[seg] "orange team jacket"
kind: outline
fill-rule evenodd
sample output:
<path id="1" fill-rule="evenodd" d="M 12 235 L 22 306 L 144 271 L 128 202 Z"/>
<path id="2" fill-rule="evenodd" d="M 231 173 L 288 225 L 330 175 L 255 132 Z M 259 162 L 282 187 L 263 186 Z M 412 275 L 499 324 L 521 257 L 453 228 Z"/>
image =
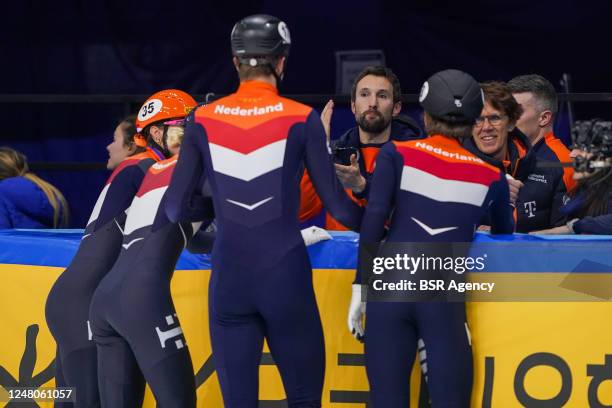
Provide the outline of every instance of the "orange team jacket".
<path id="1" fill-rule="evenodd" d="M 323 205 L 315 190 L 311 180 L 307 171 L 305 171 L 300 184 L 301 197 L 300 202 L 299 221 L 303 222 L 319 215 L 323 209 Z M 361 156 L 363 159 L 363 164 L 366 172 L 373 173 L 375 164 L 375 161 L 381 146 L 360 147 Z M 325 215 L 325 229 L 331 230 L 344 231 L 350 230 L 343 225 L 326 212 Z M 354 196 L 351 189 L 346 189 L 348 196 L 360 206 L 365 207 L 367 200 L 364 198 L 358 198 Z"/>
<path id="2" fill-rule="evenodd" d="M 339 147 L 350 147 L 359 148 L 360 152 L 359 163 L 360 172 L 366 180 L 366 188 L 361 194 L 353 194 L 350 188 L 346 190 L 350 198 L 362 207 L 366 206 L 370 183 L 375 167 L 375 161 L 384 143 L 370 144 L 364 144 L 360 142 L 358 127 L 354 127 L 332 143 Z M 299 215 L 299 223 L 306 224 L 322 225 L 329 230 L 346 230 L 348 229 L 323 209 L 322 203 L 315 191 L 313 185 L 307 172 L 305 172 L 301 181 L 301 199 Z M 402 115 L 398 115 L 392 119 L 390 139 L 395 142 L 400 142 L 424 138 L 423 132 L 412 118 Z"/>

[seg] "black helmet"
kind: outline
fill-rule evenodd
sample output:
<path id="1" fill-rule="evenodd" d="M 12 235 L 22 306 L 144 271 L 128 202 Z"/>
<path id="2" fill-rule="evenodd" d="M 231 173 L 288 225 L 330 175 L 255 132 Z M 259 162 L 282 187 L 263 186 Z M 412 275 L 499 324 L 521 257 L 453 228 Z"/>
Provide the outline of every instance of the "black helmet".
<path id="1" fill-rule="evenodd" d="M 452 123 L 473 123 L 476 118 L 480 116 L 484 103 L 484 96 L 480 86 L 476 80 L 468 74 L 458 70 L 450 69 L 436 73 L 429 78 L 423 85 L 420 92 L 419 101 L 424 110 L 433 117 Z"/>
<path id="2" fill-rule="evenodd" d="M 234 25 L 231 35 L 231 40 L 232 54 L 240 59 L 254 59 L 255 63 L 259 59 L 268 59 L 271 57 L 284 56 L 288 55 L 291 42 L 290 35 L 287 25 L 279 19 L 273 16 L 261 14 L 249 16 L 244 18 Z M 249 61 L 251 65 L 257 65 L 251 62 Z"/>

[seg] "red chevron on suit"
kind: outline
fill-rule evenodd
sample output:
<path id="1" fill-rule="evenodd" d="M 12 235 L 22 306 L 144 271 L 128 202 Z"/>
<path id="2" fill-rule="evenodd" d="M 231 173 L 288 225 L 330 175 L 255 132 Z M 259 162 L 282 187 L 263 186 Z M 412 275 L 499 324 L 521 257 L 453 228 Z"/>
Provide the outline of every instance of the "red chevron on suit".
<path id="1" fill-rule="evenodd" d="M 213 168 L 216 172 L 248 182 L 258 177 L 282 167 L 285 153 L 286 141 L 290 128 L 306 118 L 300 115 L 285 115 L 257 124 L 247 129 L 239 127 L 225 121 L 220 121 L 209 118 L 203 118 L 199 120 L 207 130 L 207 135 Z"/>
<path id="2" fill-rule="evenodd" d="M 158 208 L 170 182 L 178 157 L 174 157 L 159 162 L 150 167 L 142 183 L 140 188 L 132 202 L 126 222 L 124 231 L 124 235 L 128 235 L 132 232 L 136 230 L 153 224 Z"/>
<path id="3" fill-rule="evenodd" d="M 398 151 L 402 155 L 404 163 L 400 185 L 401 190 L 412 192 L 439 202 L 455 202 L 481 206 L 489 190 L 490 185 L 499 179 L 499 170 L 485 163 L 460 147 L 454 146 L 442 138 L 434 136 L 430 139 L 442 145 L 434 148 L 428 143 L 421 141 L 413 141 L 398 145 Z"/>

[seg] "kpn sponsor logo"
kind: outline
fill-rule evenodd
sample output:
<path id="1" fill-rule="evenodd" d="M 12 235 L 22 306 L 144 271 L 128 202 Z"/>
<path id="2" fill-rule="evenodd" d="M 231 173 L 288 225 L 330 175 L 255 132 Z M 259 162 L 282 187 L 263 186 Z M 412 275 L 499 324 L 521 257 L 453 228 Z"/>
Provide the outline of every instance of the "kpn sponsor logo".
<path id="1" fill-rule="evenodd" d="M 256 116 L 268 114 L 276 112 L 282 112 L 284 109 L 283 102 L 278 103 L 274 105 L 263 106 L 248 108 L 244 108 L 240 106 L 229 107 L 221 104 L 215 106 L 214 111 L 215 114 L 223 115 L 242 116 Z"/>

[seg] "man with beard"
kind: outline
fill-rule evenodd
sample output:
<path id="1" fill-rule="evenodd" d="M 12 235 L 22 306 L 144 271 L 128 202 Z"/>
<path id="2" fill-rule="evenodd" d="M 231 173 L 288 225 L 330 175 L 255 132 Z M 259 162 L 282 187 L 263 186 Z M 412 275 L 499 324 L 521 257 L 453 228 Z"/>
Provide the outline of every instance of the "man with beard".
<path id="1" fill-rule="evenodd" d="M 369 191 L 370 180 L 374 169 L 375 160 L 381 147 L 390 140 L 405 141 L 424 137 L 422 131 L 410 117 L 400 116 L 401 107 L 401 87 L 397 76 L 388 68 L 381 66 L 372 66 L 364 69 L 355 79 L 351 93 L 351 109 L 358 125 L 349 130 L 338 139 L 330 142 L 330 146 L 335 158 L 336 173 L 350 197 L 361 205 L 365 206 Z M 321 224 L 328 230 L 346 230 L 348 229 L 324 211 L 321 201 L 315 192 L 309 176 L 306 172 L 301 181 L 301 194 L 300 221 L 306 225 Z M 321 115 L 328 139 L 330 135 L 330 124 L 334 103 L 330 100 L 326 105 Z"/>

